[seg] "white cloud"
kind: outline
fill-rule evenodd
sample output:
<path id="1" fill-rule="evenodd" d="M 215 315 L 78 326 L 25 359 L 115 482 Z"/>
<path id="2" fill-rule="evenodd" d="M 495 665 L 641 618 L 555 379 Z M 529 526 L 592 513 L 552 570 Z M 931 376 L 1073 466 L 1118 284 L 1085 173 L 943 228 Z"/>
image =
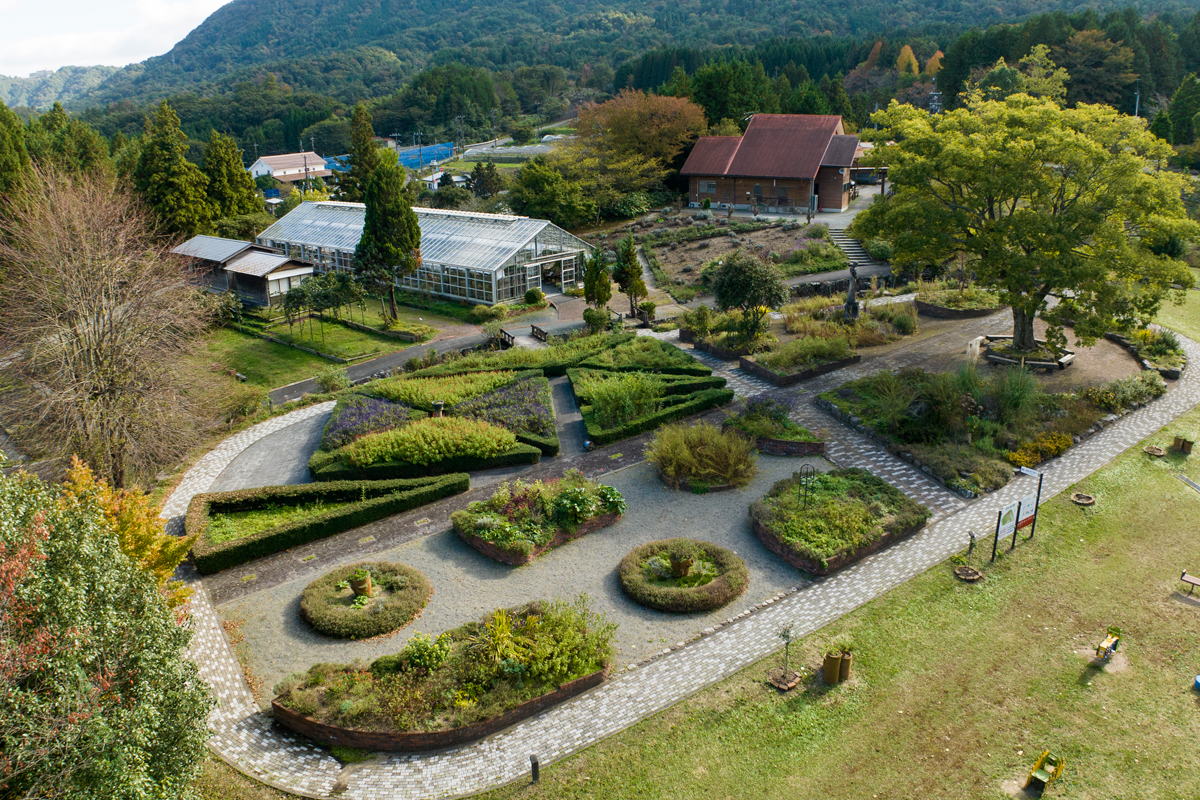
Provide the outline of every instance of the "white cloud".
<path id="1" fill-rule="evenodd" d="M 225 4 L 226 0 L 50 0 L 0 0 L 0 16 L 4 21 L 0 41 L 0 75 L 24 76 L 39 69 L 56 69 L 61 66 L 102 64 L 121 66 L 165 53 L 215 10 Z"/>

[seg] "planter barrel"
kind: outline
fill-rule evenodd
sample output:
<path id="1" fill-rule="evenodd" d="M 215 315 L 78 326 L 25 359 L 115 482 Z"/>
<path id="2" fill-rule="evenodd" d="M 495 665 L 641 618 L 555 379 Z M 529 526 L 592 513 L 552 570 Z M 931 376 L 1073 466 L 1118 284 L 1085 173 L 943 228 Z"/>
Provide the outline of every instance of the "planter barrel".
<path id="1" fill-rule="evenodd" d="M 372 591 L 372 586 L 370 574 L 361 579 L 349 579 L 350 586 L 356 596 L 370 596 Z"/>
<path id="2" fill-rule="evenodd" d="M 836 685 L 839 681 L 842 660 L 840 655 L 830 654 L 826 654 L 824 658 L 823 669 L 825 682 L 831 686 Z"/>
<path id="3" fill-rule="evenodd" d="M 839 682 L 849 680 L 853 657 L 852 653 L 847 652 L 843 652 L 840 659 L 839 676 Z"/>

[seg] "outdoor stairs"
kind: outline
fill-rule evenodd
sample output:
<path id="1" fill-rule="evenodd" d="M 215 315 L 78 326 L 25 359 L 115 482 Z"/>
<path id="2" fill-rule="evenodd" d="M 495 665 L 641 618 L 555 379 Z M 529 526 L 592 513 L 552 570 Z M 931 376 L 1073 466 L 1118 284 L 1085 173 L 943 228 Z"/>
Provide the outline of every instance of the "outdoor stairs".
<path id="1" fill-rule="evenodd" d="M 858 241 L 847 235 L 843 229 L 830 229 L 830 235 L 832 240 L 837 247 L 847 254 L 851 263 L 854 263 L 861 267 L 866 266 L 875 266 L 886 267 L 888 262 L 878 261 L 872 258 Z"/>

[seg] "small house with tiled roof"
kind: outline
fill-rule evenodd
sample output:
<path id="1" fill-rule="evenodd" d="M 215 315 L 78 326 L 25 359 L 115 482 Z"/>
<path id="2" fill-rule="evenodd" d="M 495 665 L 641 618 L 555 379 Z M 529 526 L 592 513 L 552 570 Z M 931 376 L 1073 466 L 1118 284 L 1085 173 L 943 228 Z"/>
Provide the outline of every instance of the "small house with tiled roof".
<path id="1" fill-rule="evenodd" d="M 858 145 L 858 136 L 846 135 L 841 116 L 755 114 L 742 136 L 708 136 L 699 138 L 680 173 L 689 179 L 689 199 L 691 207 L 701 207 L 706 199 L 712 207 L 748 210 L 755 207 L 770 212 L 805 212 L 811 206 L 813 210 L 838 211 L 848 209 L 851 185 L 850 176 Z"/>

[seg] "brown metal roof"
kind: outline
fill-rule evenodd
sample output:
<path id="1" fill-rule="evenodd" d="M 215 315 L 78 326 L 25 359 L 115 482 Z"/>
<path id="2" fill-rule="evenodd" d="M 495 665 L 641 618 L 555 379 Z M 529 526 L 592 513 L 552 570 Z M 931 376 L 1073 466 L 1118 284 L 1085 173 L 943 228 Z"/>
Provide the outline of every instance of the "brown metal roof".
<path id="1" fill-rule="evenodd" d="M 701 137 L 681 170 L 682 175 L 716 175 L 734 177 L 749 177 L 814 179 L 832 138 L 843 130 L 841 117 L 833 115 L 791 115 L 757 114 L 752 118 L 743 137 Z"/>
<path id="2" fill-rule="evenodd" d="M 821 166 L 848 167 L 852 166 L 855 158 L 858 146 L 858 137 L 854 135 L 833 135 L 821 162 Z"/>

